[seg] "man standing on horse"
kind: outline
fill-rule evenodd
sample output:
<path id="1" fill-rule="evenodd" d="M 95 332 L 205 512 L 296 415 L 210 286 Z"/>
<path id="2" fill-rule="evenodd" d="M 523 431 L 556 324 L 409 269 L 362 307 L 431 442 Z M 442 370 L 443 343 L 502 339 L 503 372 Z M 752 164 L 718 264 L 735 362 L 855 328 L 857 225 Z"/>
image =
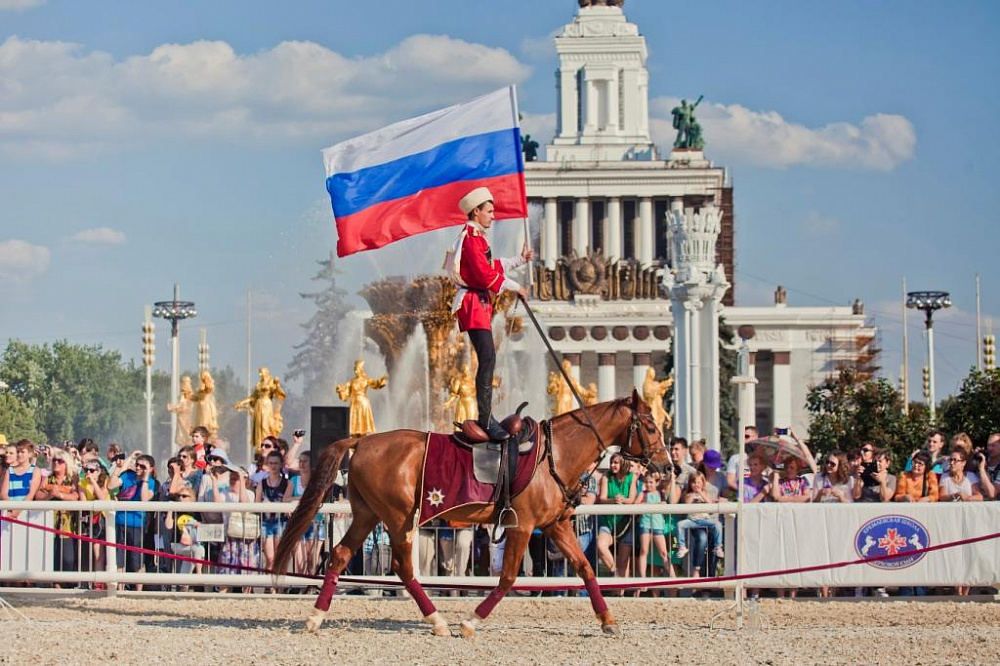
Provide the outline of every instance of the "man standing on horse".
<path id="1" fill-rule="evenodd" d="M 467 331 L 479 362 L 475 385 L 478 410 L 478 422 L 492 441 L 504 441 L 510 436 L 491 414 L 495 349 L 491 326 L 493 312 L 492 297 L 504 290 L 513 291 L 523 298 L 527 296 L 525 289 L 506 274 L 534 258 L 534 252 L 526 242 L 519 256 L 511 258 L 494 259 L 486 233 L 494 221 L 494 198 L 487 187 L 479 187 L 466 194 L 459 202 L 459 207 L 468 219 L 454 247 L 454 254 L 448 267 L 452 278 L 459 287 L 451 310 L 456 314 L 460 331 Z"/>

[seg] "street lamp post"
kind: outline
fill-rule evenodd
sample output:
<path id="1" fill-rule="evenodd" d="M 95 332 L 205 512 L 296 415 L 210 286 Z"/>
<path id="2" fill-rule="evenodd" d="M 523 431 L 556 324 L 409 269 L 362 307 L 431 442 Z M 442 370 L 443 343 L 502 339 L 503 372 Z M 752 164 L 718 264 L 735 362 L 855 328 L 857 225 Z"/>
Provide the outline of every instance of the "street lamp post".
<path id="1" fill-rule="evenodd" d="M 935 398 L 933 324 L 933 313 L 940 309 L 951 307 L 952 303 L 948 292 L 940 291 L 908 291 L 906 304 L 908 308 L 924 311 L 927 342 L 927 360 L 929 389 L 927 399 L 931 421 L 935 418 Z"/>
<path id="2" fill-rule="evenodd" d="M 171 382 L 171 404 L 178 403 L 180 366 L 179 353 L 179 321 L 197 316 L 194 302 L 180 301 L 179 294 L 179 285 L 175 282 L 174 289 L 174 297 L 173 301 L 156 302 L 152 313 L 154 317 L 162 318 L 171 322 L 171 345 L 172 359 Z M 171 445 L 176 441 L 177 419 L 176 412 L 171 412 Z"/>
<path id="3" fill-rule="evenodd" d="M 146 453 L 152 456 L 152 401 L 153 397 L 152 390 L 152 367 L 155 362 L 155 332 L 152 320 L 152 310 L 151 306 L 144 306 L 144 321 L 142 326 L 143 336 L 143 362 L 145 369 L 145 382 L 146 420 Z"/>

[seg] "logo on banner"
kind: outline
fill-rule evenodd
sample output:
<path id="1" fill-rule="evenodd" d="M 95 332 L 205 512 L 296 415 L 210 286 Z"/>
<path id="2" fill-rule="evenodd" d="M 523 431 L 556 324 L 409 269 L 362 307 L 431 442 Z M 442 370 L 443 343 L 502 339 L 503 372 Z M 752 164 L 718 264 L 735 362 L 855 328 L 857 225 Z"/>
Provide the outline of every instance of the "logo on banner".
<path id="1" fill-rule="evenodd" d="M 925 553 L 907 554 L 930 546 L 928 530 L 920 523 L 906 516 L 888 515 L 872 519 L 863 524 L 856 534 L 854 542 L 856 552 L 864 558 L 888 555 L 901 555 L 895 558 L 867 562 L 870 566 L 887 570 L 898 570 L 914 565 L 924 557 Z"/>

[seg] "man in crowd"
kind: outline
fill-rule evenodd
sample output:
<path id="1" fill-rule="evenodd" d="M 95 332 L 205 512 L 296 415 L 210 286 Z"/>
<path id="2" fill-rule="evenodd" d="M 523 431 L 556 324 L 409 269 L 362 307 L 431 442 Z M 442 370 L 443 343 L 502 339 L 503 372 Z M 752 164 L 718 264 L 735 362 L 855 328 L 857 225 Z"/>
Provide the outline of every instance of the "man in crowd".
<path id="1" fill-rule="evenodd" d="M 135 458 L 134 462 L 127 464 L 114 464 L 112 470 L 108 489 L 117 489 L 117 500 L 131 502 L 147 502 L 152 500 L 156 491 L 156 483 L 151 471 L 155 468 L 155 459 L 151 456 L 143 454 Z M 146 519 L 146 511 L 118 511 L 115 518 L 116 530 L 116 543 L 141 548 L 143 544 L 143 531 Z M 123 549 L 117 549 L 117 563 L 119 571 L 138 572 L 142 566 L 143 558 L 141 552 Z M 136 585 L 136 590 L 142 590 L 142 585 Z"/>
<path id="2" fill-rule="evenodd" d="M 985 499 L 994 500 L 998 498 L 998 489 L 1000 489 L 1000 433 L 992 433 L 988 438 L 985 455 L 979 463 L 978 468 L 981 489 Z"/>
<path id="3" fill-rule="evenodd" d="M 674 468 L 677 483 L 680 488 L 685 489 L 689 476 L 697 470 L 687 462 L 689 449 L 688 441 L 682 437 L 674 437 L 671 441 L 669 451 Z"/>
<path id="4" fill-rule="evenodd" d="M 738 489 L 738 471 L 740 454 L 737 452 L 731 456 L 727 462 L 726 471 L 726 480 L 729 490 L 729 495 L 735 499 Z M 752 425 L 748 425 L 744 427 L 743 440 L 743 447 L 748 442 L 758 439 L 759 435 L 758 427 Z M 743 473 L 746 474 L 746 469 Z"/>
<path id="5" fill-rule="evenodd" d="M 896 492 L 897 478 L 888 472 L 892 457 L 889 450 L 880 450 L 875 452 L 872 444 L 867 443 L 862 446 L 862 470 L 860 476 L 861 483 L 854 486 L 854 497 L 857 502 L 890 502 Z"/>

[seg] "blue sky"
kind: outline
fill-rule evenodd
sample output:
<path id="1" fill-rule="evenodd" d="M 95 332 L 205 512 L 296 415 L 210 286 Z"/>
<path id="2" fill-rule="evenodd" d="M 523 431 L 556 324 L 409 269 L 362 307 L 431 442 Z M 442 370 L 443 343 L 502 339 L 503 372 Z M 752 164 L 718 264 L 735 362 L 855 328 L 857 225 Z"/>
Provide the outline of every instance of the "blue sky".
<path id="1" fill-rule="evenodd" d="M 214 362 L 243 367 L 245 289 L 254 292 L 254 360 L 283 372 L 310 310 L 297 296 L 336 243 L 319 152 L 325 145 L 394 121 L 516 82 L 527 129 L 545 141 L 553 126 L 555 57 L 550 38 L 577 10 L 570 0 L 512 4 L 470 0 L 339 2 L 119 2 L 0 0 L 0 340 L 101 342 L 137 358 L 142 304 L 170 297 L 173 281 L 199 306 L 199 318 L 184 328 L 184 366 L 195 366 L 196 328 L 207 325 Z M 950 289 L 955 305 L 938 323 L 938 394 L 951 393 L 975 359 L 974 272 L 983 278 L 983 313 L 1000 323 L 1000 280 L 992 267 L 1000 202 L 998 191 L 1000 7 L 996 2 L 924 2 L 752 3 L 628 0 L 624 11 L 647 38 L 655 139 L 665 148 L 670 140 L 662 122 L 673 98 L 702 95 L 708 157 L 730 169 L 736 189 L 738 303 L 765 304 L 778 283 L 788 287 L 790 305 L 845 304 L 862 297 L 882 330 L 886 374 L 895 380 L 900 362 L 899 281 L 904 274 L 911 289 Z M 379 275 L 434 269 L 441 239 L 429 239 L 343 260 L 344 282 L 352 291 Z M 917 387 L 922 353 L 919 320 L 911 316 L 911 355 Z M 166 327 L 158 329 L 160 367 L 167 368 Z"/>

